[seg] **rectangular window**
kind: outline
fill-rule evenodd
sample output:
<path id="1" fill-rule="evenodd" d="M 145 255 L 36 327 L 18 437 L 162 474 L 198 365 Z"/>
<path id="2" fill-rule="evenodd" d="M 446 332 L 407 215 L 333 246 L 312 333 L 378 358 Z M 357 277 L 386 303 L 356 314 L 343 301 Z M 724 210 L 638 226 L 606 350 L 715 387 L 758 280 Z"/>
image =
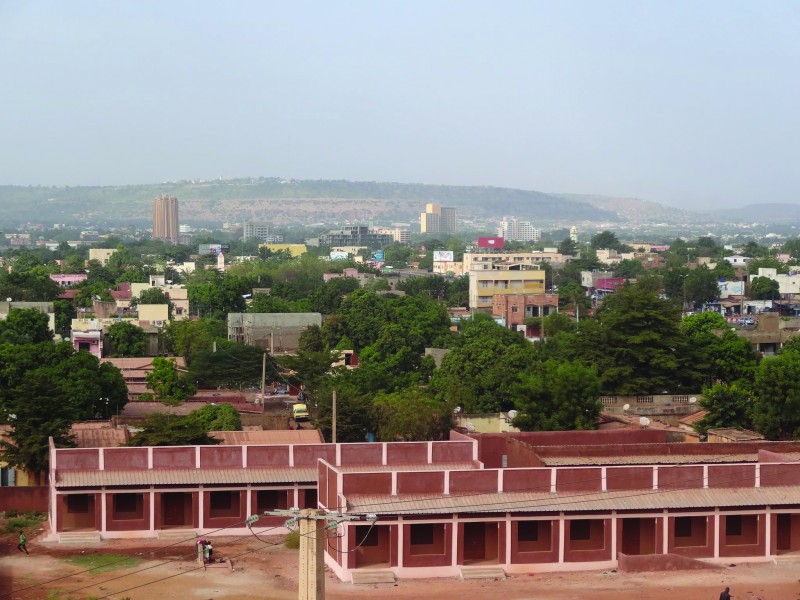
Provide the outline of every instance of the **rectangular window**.
<path id="1" fill-rule="evenodd" d="M 742 536 L 742 517 L 739 515 L 727 515 L 726 518 L 726 531 L 727 535 L 732 536 Z"/>
<path id="2" fill-rule="evenodd" d="M 590 520 L 586 519 L 570 520 L 570 540 L 573 541 L 589 540 L 591 536 L 591 525 Z"/>
<path id="3" fill-rule="evenodd" d="M 410 526 L 410 541 L 411 545 L 429 545 L 433 544 L 434 538 L 434 525 L 430 524 L 416 524 Z"/>
<path id="4" fill-rule="evenodd" d="M 535 521 L 520 521 L 517 526 L 518 528 L 518 540 L 521 542 L 535 542 L 539 540 L 539 522 Z"/>
<path id="5" fill-rule="evenodd" d="M 228 517 L 236 517 L 240 516 L 240 491 L 213 491 L 209 493 L 209 518 Z"/>
<path id="6" fill-rule="evenodd" d="M 676 517 L 674 522 L 675 532 L 675 537 L 692 537 L 692 517 Z"/>
<path id="7" fill-rule="evenodd" d="M 318 495 L 316 489 L 306 489 L 304 495 L 304 508 L 311 508 L 316 509 L 318 505 Z"/>
<path id="8" fill-rule="evenodd" d="M 132 493 L 117 493 L 112 496 L 112 517 L 116 520 L 142 519 L 144 516 L 144 503 L 142 494 Z"/>
<path id="9" fill-rule="evenodd" d="M 256 499 L 257 511 L 261 512 L 269 510 L 284 510 L 288 508 L 288 499 L 287 490 L 258 490 Z M 316 508 L 316 504 L 308 508 Z M 306 490 L 307 495 L 310 490 Z"/>

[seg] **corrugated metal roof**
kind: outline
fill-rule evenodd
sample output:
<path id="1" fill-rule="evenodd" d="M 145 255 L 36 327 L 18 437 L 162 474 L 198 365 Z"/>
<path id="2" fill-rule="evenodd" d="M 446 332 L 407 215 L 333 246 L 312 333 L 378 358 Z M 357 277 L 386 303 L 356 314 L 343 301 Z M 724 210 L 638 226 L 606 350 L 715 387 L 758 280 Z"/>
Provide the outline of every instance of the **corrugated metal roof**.
<path id="1" fill-rule="evenodd" d="M 55 487 L 60 488 L 114 486 L 185 485 L 210 484 L 259 484 L 305 482 L 316 482 L 318 470 L 314 467 L 304 467 L 296 468 L 286 467 L 281 468 L 215 469 L 151 469 L 127 470 L 57 471 Z"/>
<path id="2" fill-rule="evenodd" d="M 758 456 L 755 452 L 751 454 L 721 455 L 659 455 L 589 456 L 584 457 L 576 456 L 556 456 L 552 457 L 542 456 L 541 461 L 546 466 L 585 466 L 657 464 L 736 463 L 749 463 L 758 462 Z"/>
<path id="3" fill-rule="evenodd" d="M 800 505 L 800 486 L 776 486 L 757 488 L 718 488 L 687 490 L 650 490 L 563 494 L 517 492 L 513 493 L 496 493 L 456 496 L 402 496 L 378 495 L 354 495 L 347 498 L 348 512 L 390 515 L 418 515 L 464 513 L 547 512 L 559 511 L 574 512 L 624 510 L 655 510 L 685 508 L 701 509 L 718 507 Z"/>
<path id="4" fill-rule="evenodd" d="M 301 430 L 273 430 L 208 432 L 213 437 L 220 440 L 222 445 L 245 445 L 268 444 L 319 444 L 324 442 L 320 431 L 313 429 L 305 429 Z"/>
<path id="5" fill-rule="evenodd" d="M 422 463 L 379 465 L 370 465 L 366 464 L 358 465 L 349 465 L 336 467 L 336 470 L 344 473 L 397 471 L 434 471 L 457 470 L 466 470 L 481 469 L 475 463 Z"/>
<path id="6" fill-rule="evenodd" d="M 702 420 L 705 416 L 709 414 L 709 411 L 703 409 L 683 417 L 677 421 L 680 423 L 686 425 L 691 425 Z"/>

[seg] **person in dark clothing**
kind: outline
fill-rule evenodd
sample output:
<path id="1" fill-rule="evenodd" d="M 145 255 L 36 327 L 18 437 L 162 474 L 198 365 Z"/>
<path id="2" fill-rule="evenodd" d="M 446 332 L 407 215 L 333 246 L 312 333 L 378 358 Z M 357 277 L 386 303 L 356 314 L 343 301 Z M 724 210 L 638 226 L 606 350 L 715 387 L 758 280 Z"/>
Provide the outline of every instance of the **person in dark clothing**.
<path id="1" fill-rule="evenodd" d="M 719 600 L 731 600 L 732 597 L 729 591 L 731 589 L 727 586 L 724 591 L 720 594 Z"/>

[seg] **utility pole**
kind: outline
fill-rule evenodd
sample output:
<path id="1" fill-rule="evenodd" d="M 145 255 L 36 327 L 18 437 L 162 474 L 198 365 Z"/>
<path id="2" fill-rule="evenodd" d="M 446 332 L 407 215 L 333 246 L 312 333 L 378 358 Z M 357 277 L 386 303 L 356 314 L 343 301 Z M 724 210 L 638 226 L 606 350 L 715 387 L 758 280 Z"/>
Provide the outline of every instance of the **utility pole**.
<path id="1" fill-rule="evenodd" d="M 248 518 L 246 524 L 249 529 L 259 520 L 260 516 L 274 516 L 289 517 L 284 526 L 289 528 L 299 525 L 300 546 L 299 567 L 299 581 L 298 600 L 325 600 L 325 588 L 324 553 L 327 540 L 326 531 L 337 527 L 343 521 L 367 521 L 374 523 L 377 519 L 377 515 L 349 515 L 322 509 L 302 509 L 294 508 L 289 510 L 278 510 L 266 511 L 260 515 L 253 515 Z"/>
<path id="2" fill-rule="evenodd" d="M 266 360 L 267 354 L 266 349 L 262 357 L 262 367 L 261 390 L 261 404 L 265 404 L 265 386 L 266 364 Z"/>
<path id="3" fill-rule="evenodd" d="M 337 394 L 336 390 L 332 390 L 332 443 L 337 443 Z"/>

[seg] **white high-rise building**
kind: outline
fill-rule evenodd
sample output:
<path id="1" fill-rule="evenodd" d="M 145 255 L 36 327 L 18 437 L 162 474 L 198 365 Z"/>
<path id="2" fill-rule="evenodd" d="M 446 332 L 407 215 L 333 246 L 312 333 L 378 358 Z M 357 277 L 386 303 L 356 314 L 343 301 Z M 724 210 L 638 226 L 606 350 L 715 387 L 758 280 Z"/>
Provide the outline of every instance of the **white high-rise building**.
<path id="1" fill-rule="evenodd" d="M 540 230 L 534 227 L 530 221 L 524 221 L 511 217 L 504 217 L 498 229 L 498 236 L 502 237 L 506 240 L 528 242 L 538 242 L 540 238 Z"/>

